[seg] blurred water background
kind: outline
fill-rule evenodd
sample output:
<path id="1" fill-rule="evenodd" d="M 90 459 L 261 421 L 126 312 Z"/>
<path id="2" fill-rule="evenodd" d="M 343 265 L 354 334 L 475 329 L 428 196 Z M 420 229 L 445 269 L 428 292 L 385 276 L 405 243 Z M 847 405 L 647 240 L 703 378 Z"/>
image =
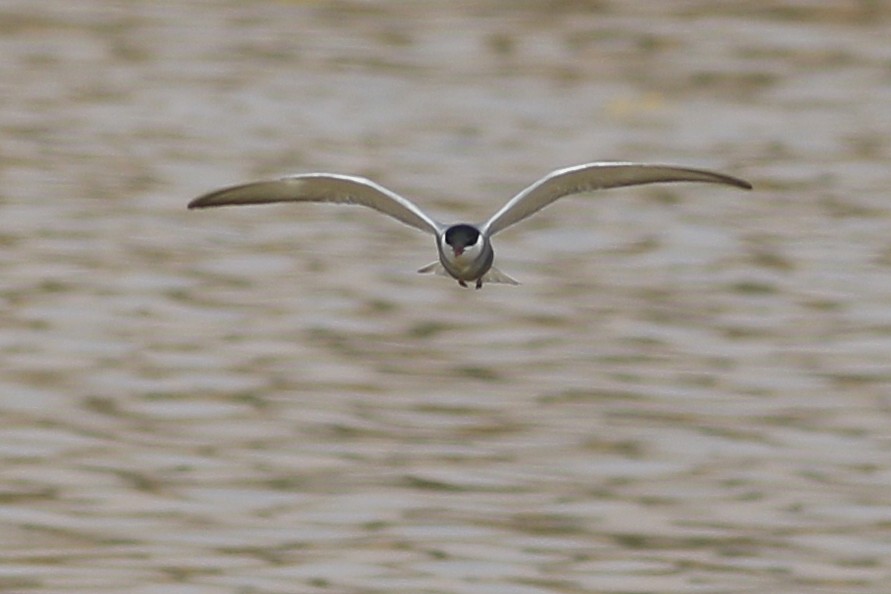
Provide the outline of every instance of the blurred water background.
<path id="1" fill-rule="evenodd" d="M 891 4 L 884 1 L 482 1 L 476 2 L 3 0 L 0 17 L 0 591 L 22 593 L 459 593 L 464 594 L 832 592 L 885 594 L 891 590 L 891 41 Z M 297 172 L 326 171 L 365 175 L 411 198 L 444 219 L 482 220 L 520 189 L 556 167 L 610 158 L 713 168 L 750 179 L 756 191 L 694 185 L 631 188 L 569 198 L 496 238 L 499 266 L 523 284 L 464 291 L 451 280 L 414 274 L 435 255 L 432 239 L 366 209 L 324 205 L 278 206 L 187 212 L 188 199 L 222 185 Z"/>

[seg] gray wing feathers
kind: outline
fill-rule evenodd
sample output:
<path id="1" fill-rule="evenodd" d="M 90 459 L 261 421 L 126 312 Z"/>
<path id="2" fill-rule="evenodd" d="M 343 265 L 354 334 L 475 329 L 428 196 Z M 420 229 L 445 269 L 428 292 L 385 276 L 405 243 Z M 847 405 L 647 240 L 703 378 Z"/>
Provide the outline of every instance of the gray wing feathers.
<path id="1" fill-rule="evenodd" d="M 243 205 L 285 202 L 322 202 L 363 205 L 388 215 L 406 224 L 435 235 L 444 226 L 430 217 L 410 201 L 387 189 L 365 178 L 332 174 L 305 174 L 286 177 L 276 180 L 255 182 L 221 189 L 199 197 L 189 203 L 188 209 L 234 205 Z"/>
<path id="2" fill-rule="evenodd" d="M 591 163 L 558 170 L 551 173 L 519 193 L 482 225 L 483 231 L 492 235 L 530 216 L 560 198 L 572 194 L 607 188 L 663 182 L 700 182 L 725 184 L 751 190 L 751 184 L 743 180 L 723 174 L 702 170 L 670 166 L 627 163 Z"/>

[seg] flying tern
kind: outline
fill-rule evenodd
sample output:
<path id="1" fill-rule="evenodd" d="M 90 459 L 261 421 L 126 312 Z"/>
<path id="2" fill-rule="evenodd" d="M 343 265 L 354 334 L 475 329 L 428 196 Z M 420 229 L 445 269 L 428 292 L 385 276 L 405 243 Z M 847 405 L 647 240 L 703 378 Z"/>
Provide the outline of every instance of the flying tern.
<path id="1" fill-rule="evenodd" d="M 478 290 L 486 282 L 516 285 L 516 281 L 493 266 L 494 254 L 491 239 L 495 234 L 527 218 L 562 197 L 595 190 L 636 185 L 671 182 L 699 182 L 729 185 L 744 189 L 752 189 L 750 182 L 728 175 L 705 170 L 667 165 L 620 162 L 595 162 L 563 168 L 553 171 L 518 193 L 486 221 L 478 224 L 463 223 L 445 224 L 433 218 L 408 199 L 364 177 L 327 173 L 308 173 L 226 187 L 198 197 L 188 204 L 189 209 L 234 205 L 244 205 L 289 202 L 322 202 L 363 205 L 388 215 L 407 225 L 432 234 L 435 238 L 439 259 L 419 270 L 420 274 L 432 272 L 453 277 L 463 287 L 473 282 Z"/>

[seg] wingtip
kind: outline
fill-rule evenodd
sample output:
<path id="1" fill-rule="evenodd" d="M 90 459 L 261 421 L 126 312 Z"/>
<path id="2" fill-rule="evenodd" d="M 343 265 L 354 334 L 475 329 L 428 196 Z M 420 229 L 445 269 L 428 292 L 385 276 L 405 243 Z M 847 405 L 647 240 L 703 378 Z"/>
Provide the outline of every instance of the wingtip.
<path id="1" fill-rule="evenodd" d="M 196 209 L 204 208 L 215 205 L 208 199 L 214 194 L 206 194 L 193 199 L 187 204 L 187 209 L 191 210 Z"/>
<path id="2" fill-rule="evenodd" d="M 746 180 L 736 177 L 724 174 L 712 174 L 717 176 L 712 181 L 717 183 L 721 183 L 746 190 L 753 190 L 753 185 Z"/>

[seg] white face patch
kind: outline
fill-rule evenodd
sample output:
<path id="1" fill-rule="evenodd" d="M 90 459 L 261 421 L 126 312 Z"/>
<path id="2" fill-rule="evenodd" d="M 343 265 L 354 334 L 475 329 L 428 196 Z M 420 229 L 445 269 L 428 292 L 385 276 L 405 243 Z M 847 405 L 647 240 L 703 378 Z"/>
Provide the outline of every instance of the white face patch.
<path id="1" fill-rule="evenodd" d="M 469 259 L 474 260 L 482 251 L 482 247 L 481 234 L 474 244 L 465 247 L 461 258 Z"/>

